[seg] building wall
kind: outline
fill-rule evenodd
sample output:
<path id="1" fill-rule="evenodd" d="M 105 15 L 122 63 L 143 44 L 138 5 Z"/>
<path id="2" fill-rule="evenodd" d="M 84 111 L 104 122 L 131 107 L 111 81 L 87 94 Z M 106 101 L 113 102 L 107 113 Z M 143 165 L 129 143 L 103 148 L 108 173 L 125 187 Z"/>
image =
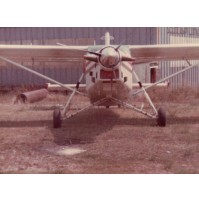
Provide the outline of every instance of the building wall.
<path id="1" fill-rule="evenodd" d="M 44 28 L 40 27 L 32 27 L 22 28 L 18 27 L 6 28 L 2 27 L 0 30 L 0 44 L 38 44 L 55 45 L 59 42 L 68 45 L 83 45 L 104 44 L 101 38 L 108 30 L 114 38 L 113 44 L 120 44 L 123 40 L 123 44 L 155 44 L 157 40 L 157 32 L 156 28 L 146 27 L 139 27 L 141 28 L 131 27 L 126 28 L 124 27 L 72 27 L 74 28 L 66 27 L 48 27 Z M 63 63 L 51 63 L 43 62 L 35 63 L 27 62 L 23 64 L 57 80 L 64 83 L 76 83 L 78 79 L 81 74 L 83 64 L 77 62 L 71 63 L 67 62 Z M 34 85 L 42 85 L 46 83 L 46 81 L 35 76 L 29 73 L 5 63 L 0 64 L 0 86 L 9 86 Z M 143 68 L 143 72 L 145 75 L 145 68 Z"/>
<path id="2" fill-rule="evenodd" d="M 121 43 L 125 38 L 124 44 L 156 44 L 156 28 L 146 27 L 138 27 L 140 28 L 132 27 L 93 27 L 48 27 L 44 28 L 40 27 L 18 28 L 13 27 L 11 28 L 5 28 L 1 27 L 0 30 L 0 42 L 2 43 L 15 44 L 15 41 L 22 44 L 27 41 L 28 41 L 34 45 L 34 41 L 40 41 L 41 44 L 45 44 L 45 40 L 57 39 L 55 40 L 64 39 L 83 39 L 87 38 L 95 40 L 97 44 L 103 44 L 103 42 L 100 38 L 104 35 L 106 31 L 109 31 L 111 35 L 115 37 L 114 43 L 117 44 Z M 94 43 L 90 43 L 86 45 L 91 45 Z"/>
<path id="3" fill-rule="evenodd" d="M 157 44 L 187 44 L 199 43 L 199 28 L 197 27 L 159 27 L 161 28 L 157 28 Z M 185 86 L 197 88 L 199 87 L 199 67 L 195 67 L 189 71 L 187 71 L 173 78 L 169 79 L 170 84 L 171 82 L 171 87 L 175 88 L 182 87 L 187 87 Z M 185 68 L 189 64 L 185 61 L 166 61 L 164 62 L 160 62 L 161 74 L 161 78 L 163 78 L 167 76 Z M 199 64 L 199 61 L 190 61 L 191 64 Z"/>

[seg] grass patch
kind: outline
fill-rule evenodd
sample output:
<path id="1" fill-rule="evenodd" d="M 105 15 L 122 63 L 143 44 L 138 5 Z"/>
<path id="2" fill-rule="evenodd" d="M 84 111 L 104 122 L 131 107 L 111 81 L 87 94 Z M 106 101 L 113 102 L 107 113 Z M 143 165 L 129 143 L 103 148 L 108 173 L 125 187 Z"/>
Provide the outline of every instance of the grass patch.
<path id="1" fill-rule="evenodd" d="M 193 94 L 189 89 L 184 92 L 180 90 L 176 92 L 170 90 L 162 92 L 155 91 L 152 95 L 156 101 L 156 105 L 163 104 L 167 107 L 168 121 L 166 128 L 162 128 L 155 126 L 155 120 L 150 120 L 145 117 L 130 110 L 125 110 L 116 108 L 112 109 L 92 109 L 78 115 L 71 119 L 63 121 L 63 127 L 59 129 L 52 129 L 52 111 L 45 108 L 66 102 L 67 96 L 60 94 L 52 94 L 45 100 L 33 105 L 13 105 L 8 103 L 13 94 L 5 94 L 0 97 L 1 104 L 0 105 L 1 112 L 0 127 L 1 131 L 0 136 L 0 152 L 2 157 L 0 157 L 0 173 L 50 173 L 54 174 L 77 173 L 176 173 L 181 174 L 198 173 L 199 168 L 198 157 L 199 147 L 198 145 L 199 137 L 198 133 L 199 129 L 197 117 L 199 113 L 199 107 L 198 94 Z M 56 154 L 61 146 L 76 147 L 87 151 L 73 156 L 64 156 Z M 87 105 L 87 99 L 79 97 L 75 100 Z M 171 95 L 173 92 L 175 96 Z"/>

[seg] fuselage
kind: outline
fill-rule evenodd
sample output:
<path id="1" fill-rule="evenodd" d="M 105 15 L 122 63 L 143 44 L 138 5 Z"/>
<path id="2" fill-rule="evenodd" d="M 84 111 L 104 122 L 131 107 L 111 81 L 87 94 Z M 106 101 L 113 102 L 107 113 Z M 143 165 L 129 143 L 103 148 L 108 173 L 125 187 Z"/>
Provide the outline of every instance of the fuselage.
<path id="1" fill-rule="evenodd" d="M 109 99 L 111 97 L 122 101 L 126 101 L 129 97 L 132 89 L 132 62 L 128 61 L 123 61 L 122 57 L 123 58 L 131 58 L 130 52 L 128 46 L 121 46 L 117 51 L 117 46 L 113 46 L 107 45 L 109 46 L 96 46 L 90 47 L 89 51 L 94 52 L 101 54 L 100 56 L 96 56 L 99 62 L 89 60 L 91 61 L 85 60 L 85 71 L 89 70 L 86 76 L 86 89 L 90 99 L 91 103 L 93 103 L 105 98 Z M 107 101 L 101 105 L 108 106 L 114 105 L 114 103 Z"/>

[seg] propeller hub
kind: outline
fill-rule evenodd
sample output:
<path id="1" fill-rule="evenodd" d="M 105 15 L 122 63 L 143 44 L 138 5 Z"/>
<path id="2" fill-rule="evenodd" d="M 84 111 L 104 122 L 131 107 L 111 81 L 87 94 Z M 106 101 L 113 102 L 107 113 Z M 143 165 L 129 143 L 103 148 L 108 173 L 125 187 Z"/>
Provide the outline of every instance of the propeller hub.
<path id="1" fill-rule="evenodd" d="M 99 60 L 102 66 L 110 69 L 114 68 L 119 64 L 120 60 L 120 54 L 118 50 L 113 47 L 109 46 L 104 48 L 100 51 L 101 55 L 99 58 Z"/>

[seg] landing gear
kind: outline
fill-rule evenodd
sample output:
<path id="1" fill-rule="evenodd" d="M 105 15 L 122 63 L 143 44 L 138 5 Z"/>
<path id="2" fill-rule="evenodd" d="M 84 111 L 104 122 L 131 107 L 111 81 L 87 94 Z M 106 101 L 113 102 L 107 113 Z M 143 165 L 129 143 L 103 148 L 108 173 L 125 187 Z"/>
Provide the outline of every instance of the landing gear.
<path id="1" fill-rule="evenodd" d="M 135 71 L 133 69 L 133 73 L 140 87 L 140 92 L 144 92 L 143 93 L 146 99 L 151 107 L 153 111 L 153 114 L 149 114 L 149 113 L 143 111 L 142 108 L 140 109 L 134 107 L 134 109 L 131 105 L 131 108 L 143 114 L 152 118 L 156 118 L 157 120 L 157 122 L 158 126 L 163 127 L 167 126 L 166 125 L 166 113 L 164 109 L 163 108 L 159 108 L 157 111 L 147 92 L 146 93 L 146 89 L 143 86 L 137 75 Z M 134 93 L 134 95 L 138 94 L 139 90 L 138 92 Z"/>
<path id="2" fill-rule="evenodd" d="M 158 110 L 157 118 L 157 122 L 158 126 L 163 127 L 167 126 L 166 125 L 166 113 L 164 109 L 160 107 Z"/>
<path id="3" fill-rule="evenodd" d="M 58 108 L 54 110 L 53 115 L 53 128 L 60 128 L 61 126 L 62 121 L 61 120 L 61 113 L 60 108 L 59 110 Z"/>
<path id="4" fill-rule="evenodd" d="M 77 83 L 76 87 L 72 90 L 72 93 L 69 97 L 63 111 L 63 113 L 61 116 L 61 112 L 59 108 L 55 109 L 53 113 L 53 128 L 60 128 L 61 126 L 62 120 L 66 115 L 68 111 L 72 100 L 76 93 L 79 93 L 78 90 L 80 84 L 86 73 L 83 73 L 80 78 L 78 82 Z"/>

